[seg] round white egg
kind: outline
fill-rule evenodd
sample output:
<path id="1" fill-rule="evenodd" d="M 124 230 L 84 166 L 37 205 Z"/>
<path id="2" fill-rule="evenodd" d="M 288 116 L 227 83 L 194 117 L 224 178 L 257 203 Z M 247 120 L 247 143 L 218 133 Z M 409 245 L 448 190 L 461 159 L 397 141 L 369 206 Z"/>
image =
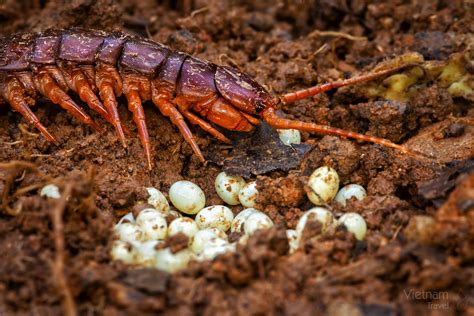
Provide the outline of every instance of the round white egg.
<path id="1" fill-rule="evenodd" d="M 156 240 L 165 239 L 167 235 L 167 223 L 165 217 L 159 212 L 155 210 L 154 211 L 146 210 L 141 211 L 137 217 L 136 222 L 139 226 L 143 233 L 143 240 Z"/>
<path id="2" fill-rule="evenodd" d="M 173 273 L 182 269 L 186 268 L 189 262 L 193 256 L 192 252 L 188 249 L 184 249 L 175 253 L 171 252 L 170 248 L 165 248 L 156 252 L 155 257 L 155 268 L 169 273 Z"/>
<path id="3" fill-rule="evenodd" d="M 251 215 L 255 213 L 262 213 L 258 210 L 253 208 L 248 208 L 243 210 L 237 214 L 232 222 L 231 227 L 231 232 L 236 232 L 240 233 L 242 229 L 242 227 L 247 218 Z"/>
<path id="4" fill-rule="evenodd" d="M 272 221 L 266 214 L 259 212 L 252 214 L 245 220 L 244 225 L 244 230 L 245 234 L 251 235 L 257 231 L 257 230 L 270 228 L 274 225 Z"/>
<path id="5" fill-rule="evenodd" d="M 115 225 L 114 230 L 119 239 L 125 242 L 134 242 L 139 241 L 143 239 L 143 233 L 141 229 L 137 224 L 128 222 L 126 222 L 119 224 Z"/>
<path id="6" fill-rule="evenodd" d="M 330 167 L 325 166 L 317 169 L 313 172 L 309 178 L 308 182 L 308 186 L 310 190 L 307 195 L 311 202 L 316 205 L 324 204 L 330 202 L 334 198 L 337 193 L 339 186 L 339 177 L 337 173 L 334 169 Z"/>
<path id="7" fill-rule="evenodd" d="M 201 253 L 204 249 L 223 245 L 228 244 L 228 238 L 226 234 L 222 230 L 214 228 L 204 229 L 199 231 L 195 234 L 191 240 L 190 247 L 193 252 L 197 254 Z"/>
<path id="8" fill-rule="evenodd" d="M 168 235 L 171 236 L 175 235 L 179 233 L 182 233 L 191 238 L 197 233 L 199 229 L 195 221 L 191 218 L 186 217 L 182 217 L 176 219 L 171 222 L 168 228 Z"/>
<path id="9" fill-rule="evenodd" d="M 309 219 L 314 220 L 320 222 L 322 225 L 322 232 L 324 232 L 333 224 L 334 218 L 331 212 L 325 208 L 321 207 L 314 207 L 304 213 L 302 217 L 300 218 L 296 227 L 296 231 L 300 239 L 308 220 Z"/>
<path id="10" fill-rule="evenodd" d="M 222 200 L 226 203 L 230 205 L 237 205 L 240 203 L 239 198 L 239 193 L 241 189 L 246 185 L 245 181 L 242 177 L 236 176 L 232 176 L 228 175 L 224 172 L 220 172 L 216 178 L 215 183 L 215 188 L 217 193 Z"/>
<path id="11" fill-rule="evenodd" d="M 279 135 L 280 140 L 286 145 L 296 144 L 300 144 L 301 142 L 301 132 L 295 129 L 278 129 L 277 131 Z"/>
<path id="12" fill-rule="evenodd" d="M 213 247 L 209 247 L 204 249 L 203 250 L 197 257 L 198 262 L 199 261 L 211 260 L 215 259 L 218 256 L 224 254 L 228 252 L 235 252 L 236 248 L 236 246 L 233 242 L 232 244 L 226 244 Z"/>
<path id="13" fill-rule="evenodd" d="M 195 214 L 201 210 L 205 205 L 205 197 L 204 193 L 201 188 L 197 185 L 189 181 L 182 180 L 174 183 L 171 187 L 169 192 L 169 196 L 172 203 L 177 209 L 184 213 L 189 214 Z"/>
<path id="14" fill-rule="evenodd" d="M 243 186 L 238 195 L 240 203 L 245 207 L 249 208 L 253 208 L 255 206 L 257 197 L 258 197 L 258 191 L 256 188 L 256 181 L 252 181 Z"/>
<path id="15" fill-rule="evenodd" d="M 40 192 L 40 196 L 53 199 L 60 199 L 61 195 L 59 191 L 59 187 L 54 184 L 48 184 L 42 188 Z"/>
<path id="16" fill-rule="evenodd" d="M 117 224 L 119 225 L 125 222 L 135 223 L 135 219 L 133 213 L 134 212 L 129 212 L 129 213 L 125 215 L 121 218 Z"/>
<path id="17" fill-rule="evenodd" d="M 166 198 L 161 191 L 160 191 L 153 187 L 148 187 L 146 189 L 149 195 L 147 202 L 147 203 L 151 205 L 156 209 L 164 213 L 168 213 L 170 209 L 169 203 L 168 202 Z"/>
<path id="18" fill-rule="evenodd" d="M 292 253 L 298 248 L 299 244 L 299 239 L 297 231 L 292 229 L 288 229 L 287 231 L 286 229 L 286 233 L 289 245 L 289 251 L 290 255 Z"/>
<path id="19" fill-rule="evenodd" d="M 220 229 L 225 232 L 225 231 L 229 230 L 230 227 L 234 218 L 232 211 L 228 207 L 221 205 L 214 205 L 202 209 L 196 216 L 195 220 L 197 224 L 200 229 L 209 228 L 216 228 Z"/>
<path id="20" fill-rule="evenodd" d="M 137 255 L 136 263 L 147 267 L 151 267 L 155 266 L 156 262 L 156 246 L 165 242 L 162 240 L 149 240 L 144 242 L 134 243 Z"/>
<path id="21" fill-rule="evenodd" d="M 136 250 L 135 249 L 131 243 L 120 240 L 115 240 L 112 245 L 111 252 L 110 252 L 112 260 L 121 261 L 128 264 L 130 264 L 135 263 L 137 256 Z"/>
<path id="22" fill-rule="evenodd" d="M 354 197 L 358 200 L 360 201 L 364 199 L 367 195 L 366 190 L 361 185 L 355 184 L 349 184 L 340 189 L 335 198 L 335 201 L 342 205 L 342 206 L 346 206 L 346 201 Z"/>
<path id="23" fill-rule="evenodd" d="M 364 219 L 360 214 L 356 213 L 345 213 L 344 215 L 340 217 L 338 221 L 338 225 L 344 225 L 347 229 L 348 231 L 353 233 L 358 240 L 363 240 L 365 236 L 367 231 L 367 227 L 366 223 Z"/>

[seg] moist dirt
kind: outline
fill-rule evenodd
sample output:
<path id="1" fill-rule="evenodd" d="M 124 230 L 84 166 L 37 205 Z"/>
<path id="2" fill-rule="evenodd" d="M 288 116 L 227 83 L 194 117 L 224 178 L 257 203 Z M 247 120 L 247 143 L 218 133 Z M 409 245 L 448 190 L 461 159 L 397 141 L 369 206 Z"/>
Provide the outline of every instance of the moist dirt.
<path id="1" fill-rule="evenodd" d="M 474 112 L 472 96 L 454 97 L 435 82 L 426 82 L 412 97 L 394 101 L 368 96 L 359 86 L 340 89 L 282 107 L 280 114 L 293 119 L 324 124 L 385 138 L 423 153 L 430 153 L 432 158 L 408 156 L 381 146 L 328 136 L 302 134 L 303 144 L 294 148 L 279 146 L 272 131 L 258 130 L 252 135 L 229 134 L 234 145 L 223 144 L 197 128 L 191 127 L 208 162 L 202 165 L 174 126 L 149 103 L 144 106 L 153 150 L 154 168 L 148 173 L 143 150 L 124 100 L 120 99 L 120 114 L 127 133 L 127 150 L 122 147 L 112 127 L 94 113 L 90 113 L 105 131 L 100 134 L 79 123 L 57 106 L 42 100 L 32 109 L 61 145 L 51 145 L 10 108 L 0 107 L 0 255 L 0 315 L 60 315 L 76 311 L 81 315 L 171 314 L 232 315 L 474 315 Z M 410 52 L 417 52 L 427 60 L 447 61 L 455 54 L 463 54 L 471 61 L 463 67 L 472 77 L 473 2 L 469 1 L 204 1 L 200 0 L 152 1 L 79 0 L 75 1 L 5 1 L 0 2 L 0 37 L 23 31 L 40 31 L 50 28 L 84 27 L 108 31 L 118 30 L 149 38 L 209 61 L 239 68 L 276 94 L 367 72 L 380 62 Z M 123 214 L 141 209 L 147 197 L 145 187 L 152 185 L 166 194 L 172 183 L 185 178 L 199 185 L 206 193 L 207 205 L 222 204 L 214 189 L 214 179 L 223 168 L 257 181 L 259 193 L 257 207 L 269 215 L 277 226 L 253 235 L 246 246 L 239 246 L 236 253 L 228 253 L 211 262 L 191 263 L 188 268 L 172 275 L 153 269 L 135 269 L 111 260 L 109 253 L 113 225 Z M 350 211 L 362 214 L 368 225 L 367 237 L 361 242 L 342 229 L 333 230 L 318 238 L 310 238 L 322 230 L 318 226 L 306 228 L 301 248 L 289 256 L 285 229 L 294 228 L 302 213 L 312 207 L 306 196 L 305 184 L 313 169 L 327 164 L 338 171 L 342 184 L 357 183 L 366 187 L 369 196 L 363 201 L 352 200 L 345 207 L 332 203 L 328 206 L 337 215 Z M 56 183 L 69 200 L 49 201 L 39 196 L 39 189 L 47 183 Z M 167 245 L 178 250 L 187 241 L 179 236 L 167 241 Z M 243 207 L 233 207 L 234 214 Z"/>

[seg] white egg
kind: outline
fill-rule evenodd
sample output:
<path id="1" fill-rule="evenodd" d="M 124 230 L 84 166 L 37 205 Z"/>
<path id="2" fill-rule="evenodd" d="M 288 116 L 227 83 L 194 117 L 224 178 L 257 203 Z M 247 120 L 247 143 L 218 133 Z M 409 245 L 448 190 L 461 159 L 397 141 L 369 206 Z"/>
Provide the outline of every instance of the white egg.
<path id="1" fill-rule="evenodd" d="M 119 225 L 125 222 L 135 223 L 135 219 L 133 213 L 134 212 L 129 212 L 129 213 L 122 217 L 117 224 Z"/>
<path id="2" fill-rule="evenodd" d="M 174 183 L 171 187 L 169 192 L 169 196 L 172 203 L 177 209 L 184 213 L 189 214 L 195 214 L 201 210 L 205 205 L 205 197 L 204 193 L 200 187 L 193 183 L 189 181 L 182 180 Z"/>
<path id="3" fill-rule="evenodd" d="M 156 209 L 162 212 L 167 213 L 169 212 L 170 208 L 169 204 L 166 198 L 161 191 L 160 191 L 153 187 L 148 187 L 146 189 L 149 195 L 147 202 L 151 205 Z"/>
<path id="4" fill-rule="evenodd" d="M 243 224 L 249 216 L 255 213 L 262 213 L 258 210 L 253 208 L 248 208 L 243 210 L 237 214 L 232 222 L 231 227 L 231 232 L 241 232 Z"/>
<path id="5" fill-rule="evenodd" d="M 289 245 L 289 251 L 290 255 L 292 253 L 298 248 L 299 244 L 299 237 L 297 231 L 292 229 L 288 229 L 287 231 L 286 229 L 286 233 Z"/>
<path id="6" fill-rule="evenodd" d="M 316 205 L 324 204 L 330 202 L 334 198 L 337 193 L 339 186 L 339 177 L 336 171 L 332 168 L 325 166 L 317 169 L 313 172 L 309 178 L 308 183 L 310 190 L 307 195 L 311 202 Z"/>
<path id="7" fill-rule="evenodd" d="M 251 208 L 255 206 L 257 197 L 258 195 L 258 191 L 256 188 L 256 181 L 252 181 L 243 186 L 239 193 L 239 200 L 240 202 L 244 207 Z"/>
<path id="8" fill-rule="evenodd" d="M 137 224 L 128 222 L 126 222 L 119 224 L 115 225 L 114 230 L 119 239 L 125 242 L 134 242 L 139 241 L 143 239 L 143 233 L 141 229 Z"/>
<path id="9" fill-rule="evenodd" d="M 113 260 L 120 261 L 130 264 L 135 263 L 137 255 L 136 251 L 132 244 L 131 243 L 120 240 L 115 240 L 112 245 L 111 252 L 111 257 Z"/>
<path id="10" fill-rule="evenodd" d="M 198 231 L 199 230 L 197 225 L 195 221 L 191 218 L 183 217 L 175 219 L 171 222 L 168 228 L 168 235 L 171 236 L 175 235 L 179 233 L 183 233 L 184 234 L 190 238 L 194 236 Z"/>
<path id="11" fill-rule="evenodd" d="M 266 214 L 259 212 L 252 214 L 245 220 L 244 225 L 244 230 L 245 234 L 251 235 L 257 231 L 257 230 L 270 228 L 274 225 L 272 221 Z"/>
<path id="12" fill-rule="evenodd" d="M 325 208 L 321 207 L 314 207 L 304 213 L 302 217 L 300 218 L 296 227 L 296 232 L 298 233 L 298 237 L 300 238 L 307 223 L 308 219 L 317 221 L 322 224 L 322 232 L 325 232 L 330 226 L 333 222 L 334 218 L 331 212 Z"/>
<path id="13" fill-rule="evenodd" d="M 200 229 L 209 228 L 216 228 L 220 229 L 225 232 L 229 229 L 232 223 L 234 216 L 231 210 L 225 206 L 221 205 L 213 205 L 215 206 L 210 206 L 203 209 L 197 214 L 195 220 L 197 224 Z"/>
<path id="14" fill-rule="evenodd" d="M 228 238 L 226 234 L 222 230 L 214 228 L 204 229 L 199 231 L 193 236 L 191 240 L 190 247 L 193 252 L 197 254 L 201 253 L 204 249 L 223 245 L 228 244 Z"/>
<path id="15" fill-rule="evenodd" d="M 192 252 L 188 249 L 184 249 L 175 253 L 171 252 L 170 248 L 165 248 L 156 252 L 155 257 L 155 268 L 169 273 L 173 273 L 182 269 L 186 268 L 189 262 L 193 257 Z"/>
<path id="16" fill-rule="evenodd" d="M 59 191 L 59 187 L 53 184 L 48 184 L 42 188 L 40 192 L 40 196 L 41 196 L 53 199 L 60 199 L 61 195 Z"/>
<path id="17" fill-rule="evenodd" d="M 156 246 L 165 242 L 162 240 L 150 240 L 142 242 L 134 243 L 135 248 L 137 254 L 136 263 L 147 267 L 151 267 L 155 266 L 156 262 Z"/>
<path id="18" fill-rule="evenodd" d="M 249 237 L 249 235 L 245 234 L 243 235 L 239 238 L 239 239 L 237 243 L 243 246 L 244 246 L 248 243 Z"/>
<path id="19" fill-rule="evenodd" d="M 143 240 L 154 240 L 165 239 L 167 235 L 167 223 L 165 217 L 159 212 L 155 210 L 151 211 L 150 209 L 146 209 L 141 211 L 137 217 L 136 222 L 139 226 L 143 233 Z"/>
<path id="20" fill-rule="evenodd" d="M 197 257 L 197 260 L 200 261 L 212 260 L 214 259 L 218 256 L 228 252 L 235 252 L 236 248 L 236 246 L 233 242 L 232 244 L 226 244 L 218 246 L 205 248 Z"/>
<path id="21" fill-rule="evenodd" d="M 301 142 L 301 132 L 295 129 L 278 129 L 277 131 L 279 135 L 280 140 L 286 145 L 296 144 L 300 144 Z"/>
<path id="22" fill-rule="evenodd" d="M 246 185 L 245 181 L 242 177 L 238 176 L 232 176 L 228 175 L 224 172 L 220 172 L 216 178 L 215 183 L 215 188 L 217 193 L 222 200 L 226 203 L 230 205 L 239 205 L 239 193 L 241 189 Z"/>
<path id="23" fill-rule="evenodd" d="M 340 217 L 338 221 L 338 225 L 344 225 L 347 229 L 348 231 L 353 233 L 358 240 L 363 240 L 365 236 L 367 231 L 367 227 L 366 223 L 364 219 L 360 214 L 356 213 L 345 213 L 344 215 Z"/>
<path id="24" fill-rule="evenodd" d="M 335 201 L 342 205 L 342 206 L 346 206 L 346 201 L 354 197 L 358 200 L 361 201 L 367 196 L 366 191 L 361 185 L 355 184 L 349 184 L 340 189 L 335 198 Z"/>

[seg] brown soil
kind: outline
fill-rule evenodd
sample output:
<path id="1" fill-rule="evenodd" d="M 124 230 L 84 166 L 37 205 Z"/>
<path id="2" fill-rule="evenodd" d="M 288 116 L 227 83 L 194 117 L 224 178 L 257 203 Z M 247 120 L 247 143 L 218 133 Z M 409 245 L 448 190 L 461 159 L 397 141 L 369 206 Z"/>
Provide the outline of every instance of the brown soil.
<path id="1" fill-rule="evenodd" d="M 183 178 L 199 184 L 206 193 L 207 204 L 221 204 L 212 184 L 223 165 L 215 158 L 203 166 L 175 128 L 150 105 L 146 106 L 147 123 L 154 151 L 154 169 L 147 173 L 141 146 L 130 114 L 123 105 L 119 111 L 128 130 L 128 151 L 121 146 L 110 125 L 102 135 L 92 131 L 49 102 L 42 102 L 34 109 L 41 120 L 62 143 L 58 148 L 46 141 L 22 120 L 19 114 L 0 108 L 0 194 L 3 208 L 0 217 L 0 315 L 20 314 L 57 315 L 75 311 L 82 315 L 150 314 L 158 311 L 166 314 L 287 315 L 425 315 L 474 314 L 474 149 L 472 100 L 451 97 L 446 90 L 433 83 L 426 85 L 409 101 L 372 100 L 352 88 L 324 94 L 281 109 L 291 118 L 331 125 L 390 139 L 423 152 L 431 151 L 436 159 L 412 158 L 379 146 L 328 136 L 303 134 L 303 141 L 311 149 L 290 172 L 280 167 L 256 177 L 260 193 L 258 204 L 278 225 L 271 230 L 258 232 L 246 246 L 206 263 L 195 263 L 173 276 L 153 269 L 133 269 L 109 259 L 112 223 L 146 199 L 145 187 L 152 185 L 166 193 L 172 183 Z M 380 60 L 414 50 L 428 59 L 447 60 L 452 53 L 472 53 L 473 1 L 231 1 L 151 1 L 78 0 L 74 1 L 6 1 L 0 2 L 0 35 L 58 27 L 79 26 L 104 30 L 120 30 L 144 36 L 216 63 L 237 66 L 277 94 L 367 71 Z M 307 238 L 303 248 L 289 256 L 284 228 L 294 228 L 302 212 L 312 207 L 305 195 L 304 184 L 312 170 L 324 164 L 338 169 L 342 183 L 358 183 L 366 187 L 369 195 L 363 202 L 351 201 L 346 207 L 330 204 L 336 215 L 349 210 L 360 213 L 368 220 L 368 235 L 362 242 L 343 230 L 331 231 L 321 239 Z M 201 148 L 208 157 L 227 157 L 230 149 L 194 127 Z M 37 189 L 48 182 L 56 182 L 68 200 L 48 201 L 40 197 Z M 335 31 L 366 37 L 368 41 L 318 35 L 314 30 Z M 169 244 L 181 245 L 179 238 Z"/>

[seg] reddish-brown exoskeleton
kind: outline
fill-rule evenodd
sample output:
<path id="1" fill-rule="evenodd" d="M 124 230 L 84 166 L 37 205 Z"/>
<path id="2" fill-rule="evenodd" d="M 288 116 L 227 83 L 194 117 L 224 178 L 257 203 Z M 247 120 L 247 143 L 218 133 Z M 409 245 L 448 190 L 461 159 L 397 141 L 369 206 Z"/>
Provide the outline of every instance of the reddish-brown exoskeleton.
<path id="1" fill-rule="evenodd" d="M 151 149 L 142 102 L 150 99 L 164 116 L 170 117 L 201 161 L 205 160 L 185 120 L 197 125 L 222 141 L 229 142 L 227 138 L 208 122 L 230 130 L 248 132 L 263 119 L 272 127 L 280 129 L 291 129 L 347 137 L 379 144 L 397 149 L 405 153 L 409 152 L 406 148 L 383 139 L 326 126 L 280 118 L 274 113 L 279 102 L 290 103 L 331 89 L 367 81 L 393 73 L 394 69 L 382 71 L 367 75 L 313 87 L 284 95 L 279 98 L 272 97 L 265 89 L 245 74 L 235 69 L 206 62 L 183 53 L 173 51 L 159 43 L 122 34 L 79 29 L 49 31 L 37 34 L 29 33 L 13 35 L 0 41 L 0 102 L 5 101 L 54 144 L 59 143 L 40 122 L 30 108 L 40 95 L 65 109 L 80 121 L 100 131 L 98 126 L 84 110 L 71 99 L 67 92 L 72 91 L 78 94 L 81 100 L 113 125 L 124 146 L 126 146 L 125 138 L 118 113 L 116 97 L 123 93 L 127 99 L 129 109 L 132 113 L 145 151 L 148 168 L 152 168 Z"/>

